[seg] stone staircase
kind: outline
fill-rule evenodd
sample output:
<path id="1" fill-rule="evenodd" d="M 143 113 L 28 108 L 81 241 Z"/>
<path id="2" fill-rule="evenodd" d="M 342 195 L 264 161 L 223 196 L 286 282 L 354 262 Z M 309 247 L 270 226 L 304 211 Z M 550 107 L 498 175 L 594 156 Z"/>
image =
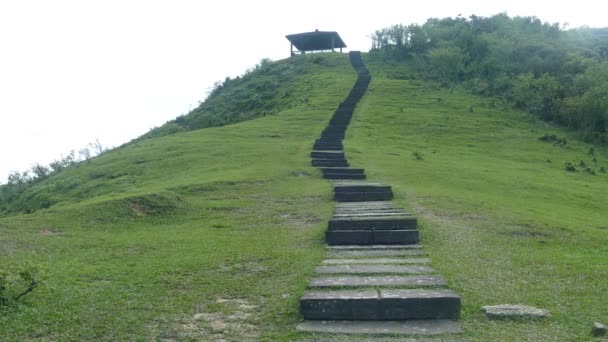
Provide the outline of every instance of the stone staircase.
<path id="1" fill-rule="evenodd" d="M 359 75 L 349 95 L 339 106 L 327 127 L 315 142 L 311 153 L 312 165 L 320 168 L 324 177 L 334 182 L 334 198 L 337 203 L 326 234 L 327 248 L 327 259 L 315 269 L 317 276 L 309 283 L 309 289 L 300 300 L 300 311 L 305 320 L 297 327 L 298 331 L 319 334 L 328 334 L 332 338 L 346 334 L 383 335 L 435 335 L 443 337 L 461 332 L 456 319 L 460 311 L 460 296 L 446 288 L 446 281 L 430 266 L 431 260 L 427 258 L 419 242 L 416 217 L 392 203 L 393 193 L 390 185 L 365 181 L 366 177 L 363 169 L 350 167 L 343 149 L 343 140 L 357 103 L 363 96 L 371 80 L 371 76 L 363 63 L 359 52 L 350 52 L 350 62 Z"/>

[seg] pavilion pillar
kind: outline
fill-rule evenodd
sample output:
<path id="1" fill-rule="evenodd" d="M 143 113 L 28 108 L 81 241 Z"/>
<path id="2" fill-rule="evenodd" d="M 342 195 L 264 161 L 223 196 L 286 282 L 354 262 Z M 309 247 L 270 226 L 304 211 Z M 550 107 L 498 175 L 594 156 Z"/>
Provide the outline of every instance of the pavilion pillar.
<path id="1" fill-rule="evenodd" d="M 333 52 L 335 52 L 335 39 L 332 35 L 331 42 L 332 53 Z"/>

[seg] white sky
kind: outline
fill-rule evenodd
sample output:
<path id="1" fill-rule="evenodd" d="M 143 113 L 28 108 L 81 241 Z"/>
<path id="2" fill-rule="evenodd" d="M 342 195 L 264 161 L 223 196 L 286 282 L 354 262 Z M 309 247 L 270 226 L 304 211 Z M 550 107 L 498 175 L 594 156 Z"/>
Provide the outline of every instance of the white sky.
<path id="1" fill-rule="evenodd" d="M 602 1 L 499 1 L 477 0 L 441 1 L 388 1 L 384 0 L 350 1 L 251 1 L 219 0 L 215 1 L 91 0 L 0 0 L 0 183 L 4 182 L 10 170 L 26 170 L 36 162 L 46 164 L 72 149 L 77 150 L 98 138 L 104 145 L 117 146 L 195 107 L 215 81 L 238 75 L 265 57 L 275 60 L 288 57 L 290 47 L 284 35 L 317 29 L 338 31 L 350 49 L 367 51 L 370 45 L 369 34 L 375 30 L 398 23 L 423 23 L 428 17 L 467 16 L 472 14 L 487 16 L 506 11 L 510 15 L 533 15 L 550 22 L 569 23 L 570 28 L 579 26 L 608 27 L 607 5 L 602 5 Z"/>

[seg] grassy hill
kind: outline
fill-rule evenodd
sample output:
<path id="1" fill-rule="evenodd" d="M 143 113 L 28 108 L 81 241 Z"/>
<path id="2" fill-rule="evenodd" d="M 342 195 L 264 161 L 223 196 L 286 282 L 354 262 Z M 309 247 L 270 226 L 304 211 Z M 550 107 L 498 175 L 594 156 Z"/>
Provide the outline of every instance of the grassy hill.
<path id="1" fill-rule="evenodd" d="M 1 339 L 80 340 L 289 340 L 295 337 L 294 326 L 299 319 L 297 302 L 323 253 L 323 234 L 332 210 L 331 187 L 309 163 L 310 147 L 356 79 L 346 55 L 326 54 L 277 62 L 286 70 L 292 70 L 291 64 L 304 63 L 306 70 L 289 81 L 291 100 L 266 108 L 272 115 L 251 115 L 258 118 L 221 127 L 186 131 L 140 140 L 57 174 L 35 186 L 26 196 L 52 196 L 53 206 L 28 215 L 14 214 L 0 218 L 0 266 L 32 261 L 46 268 L 46 284 L 25 297 L 22 304 L 1 308 L 0 325 Z M 438 270 L 463 297 L 462 321 L 466 337 L 476 340 L 589 340 L 590 323 L 608 317 L 606 285 L 608 254 L 608 221 L 601 214 L 608 205 L 608 176 L 598 170 L 608 166 L 608 150 L 599 147 L 589 156 L 590 145 L 579 141 L 576 134 L 549 125 L 519 111 L 493 107 L 491 99 L 470 95 L 459 88 L 443 89 L 432 83 L 414 79 L 407 64 L 389 64 L 366 60 L 374 78 L 344 142 L 352 165 L 365 168 L 370 179 L 392 184 L 399 203 L 412 209 L 420 218 L 422 239 Z M 522 303 L 550 309 L 553 318 L 537 323 L 487 321 L 480 312 L 480 305 Z M 539 140 L 546 134 L 568 139 L 566 146 Z M 575 163 L 578 172 L 565 171 L 565 162 Z M 583 171 L 589 166 L 596 174 Z"/>

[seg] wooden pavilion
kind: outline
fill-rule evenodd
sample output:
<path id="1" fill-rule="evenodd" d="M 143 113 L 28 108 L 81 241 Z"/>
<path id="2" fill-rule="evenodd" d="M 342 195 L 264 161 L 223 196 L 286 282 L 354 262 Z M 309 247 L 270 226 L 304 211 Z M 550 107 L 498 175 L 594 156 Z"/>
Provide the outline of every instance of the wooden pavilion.
<path id="1" fill-rule="evenodd" d="M 334 31 L 323 31 L 315 30 L 314 32 L 310 32 L 287 35 L 286 38 L 290 41 L 291 45 L 290 52 L 292 56 L 296 54 L 305 54 L 306 52 L 321 51 L 329 50 L 334 51 L 339 48 L 341 52 L 346 45 L 338 33 Z M 294 51 L 294 46 L 298 50 Z"/>

